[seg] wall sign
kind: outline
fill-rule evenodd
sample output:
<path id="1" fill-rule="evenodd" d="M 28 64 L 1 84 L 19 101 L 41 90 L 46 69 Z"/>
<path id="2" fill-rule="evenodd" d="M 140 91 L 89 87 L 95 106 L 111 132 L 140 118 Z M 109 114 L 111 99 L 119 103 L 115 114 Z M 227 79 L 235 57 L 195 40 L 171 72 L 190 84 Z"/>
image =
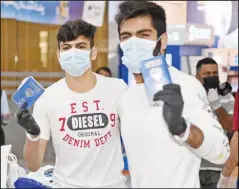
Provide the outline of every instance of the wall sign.
<path id="1" fill-rule="evenodd" d="M 196 24 L 187 24 L 186 29 L 186 38 L 184 44 L 189 45 L 201 45 L 210 46 L 214 44 L 214 30 L 212 26 Z"/>
<path id="2" fill-rule="evenodd" d="M 57 24 L 62 25 L 65 21 L 73 19 L 81 18 L 82 14 L 84 1 L 1 1 L 1 18 L 7 18 L 30 22 L 49 24 Z"/>
<path id="3" fill-rule="evenodd" d="M 84 4 L 83 12 L 82 16 L 82 20 L 86 21 L 86 22 L 90 23 L 95 26 L 99 26 L 98 27 L 103 25 L 104 14 L 105 10 L 106 1 L 85 1 Z"/>
<path id="4" fill-rule="evenodd" d="M 169 25 L 167 29 L 168 39 L 168 44 L 171 45 L 193 45 L 210 46 L 214 44 L 214 31 L 213 27 L 205 25 L 199 24 L 187 24 L 185 25 Z"/>
<path id="5" fill-rule="evenodd" d="M 168 25 L 167 29 L 168 41 L 168 45 L 183 45 L 185 41 L 186 37 L 186 26 L 184 25 Z"/>

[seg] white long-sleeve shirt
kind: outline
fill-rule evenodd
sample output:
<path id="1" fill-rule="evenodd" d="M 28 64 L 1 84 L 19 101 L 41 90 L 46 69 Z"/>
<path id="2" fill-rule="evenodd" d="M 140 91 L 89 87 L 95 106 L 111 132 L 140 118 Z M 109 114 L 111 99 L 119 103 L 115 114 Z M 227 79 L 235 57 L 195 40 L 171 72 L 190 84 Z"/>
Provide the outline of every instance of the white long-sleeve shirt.
<path id="1" fill-rule="evenodd" d="M 143 84 L 132 86 L 123 96 L 120 103 L 121 132 L 125 146 L 131 178 L 132 187 L 149 188 L 155 187 L 178 188 L 195 188 L 200 187 L 199 180 L 199 170 L 202 157 L 213 163 L 221 164 L 225 162 L 230 154 L 229 150 L 228 141 L 219 122 L 212 117 L 205 109 L 211 110 L 205 97 L 205 91 L 201 84 L 193 77 L 185 74 L 170 66 L 169 70 L 173 83 L 180 84 L 184 102 L 184 108 L 183 115 L 187 121 L 195 125 L 202 130 L 204 136 L 204 140 L 201 146 L 197 149 L 190 148 L 186 143 L 181 144 L 169 133 L 167 125 L 162 115 L 162 106 L 149 106 L 148 98 Z"/>

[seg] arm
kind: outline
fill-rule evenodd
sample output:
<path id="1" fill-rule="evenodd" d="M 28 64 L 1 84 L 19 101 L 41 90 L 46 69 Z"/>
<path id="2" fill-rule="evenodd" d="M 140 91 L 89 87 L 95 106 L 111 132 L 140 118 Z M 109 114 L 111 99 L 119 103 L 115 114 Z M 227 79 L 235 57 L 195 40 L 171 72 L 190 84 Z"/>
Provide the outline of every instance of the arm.
<path id="1" fill-rule="evenodd" d="M 37 140 L 39 141 L 32 141 L 28 139 L 26 139 L 24 147 L 23 152 L 24 159 L 26 163 L 26 166 L 30 171 L 35 172 L 40 168 L 43 161 L 44 156 L 46 147 L 48 142 L 49 141 L 42 139 Z"/>
<path id="2" fill-rule="evenodd" d="M 232 152 L 224 166 L 223 170 L 222 170 L 220 178 L 217 184 L 217 188 L 227 188 L 227 185 L 230 178 L 230 176 L 234 170 L 237 165 L 238 161 L 238 131 L 235 131 L 235 132 L 231 141 L 231 146 L 230 144 L 231 150 Z"/>
<path id="3" fill-rule="evenodd" d="M 238 163 L 238 131 L 235 131 L 232 138 L 230 146 L 231 149 L 231 153 L 227 161 L 226 162 L 222 171 L 222 175 L 225 177 L 229 177 L 234 170 Z"/>
<path id="4" fill-rule="evenodd" d="M 26 163 L 28 169 L 34 172 L 38 170 L 41 166 L 44 157 L 45 151 L 48 141 L 50 137 L 50 129 L 48 117 L 45 107 L 45 102 L 43 98 L 43 96 L 41 96 L 37 101 L 34 106 L 33 115 L 30 114 L 28 110 L 23 109 L 24 113 L 22 114 L 18 113 L 18 122 L 27 132 L 28 133 L 23 152 L 24 159 Z M 24 119 L 24 114 L 27 115 Z"/>
<path id="5" fill-rule="evenodd" d="M 230 131 L 231 131 L 232 125 L 232 115 L 228 114 L 224 108 L 222 107 L 221 107 L 216 110 L 215 111 L 218 117 L 220 123 L 225 130 Z"/>
<path id="6" fill-rule="evenodd" d="M 194 108 L 194 112 L 192 113 L 188 111 L 184 113 L 185 118 L 188 122 L 192 124 L 190 128 L 190 132 L 186 140 L 186 142 L 189 146 L 189 147 L 194 153 L 203 158 L 215 164 L 224 164 L 228 158 L 230 154 L 229 142 L 227 136 L 225 135 L 221 126 L 218 122 L 211 117 L 209 113 L 201 109 Z M 194 114 L 195 111 L 196 114 Z"/>
<path id="7" fill-rule="evenodd" d="M 230 152 L 229 143 L 227 138 L 223 131 L 222 127 L 217 120 L 213 119 L 211 115 L 206 111 L 202 109 L 203 105 L 201 100 L 195 96 L 191 97 L 189 91 L 184 97 L 188 99 L 185 104 L 182 97 L 181 91 L 179 86 L 175 84 L 164 85 L 164 90 L 159 92 L 154 95 L 154 101 L 161 100 L 164 102 L 163 109 L 163 115 L 165 120 L 172 135 L 181 142 L 185 142 L 192 151 L 199 156 L 213 163 L 218 164 L 222 164 L 226 161 L 229 156 Z"/>
<path id="8" fill-rule="evenodd" d="M 220 123 L 225 130 L 230 131 L 231 131 L 233 120 L 232 116 L 233 112 L 234 103 L 235 101 L 233 97 L 230 93 L 224 96 L 220 96 L 216 90 L 212 89 L 210 89 L 208 93 L 208 100 L 209 102 L 211 107 L 215 112 L 216 113 Z M 226 103 L 221 104 L 220 99 L 223 101 L 224 101 L 228 102 Z"/>

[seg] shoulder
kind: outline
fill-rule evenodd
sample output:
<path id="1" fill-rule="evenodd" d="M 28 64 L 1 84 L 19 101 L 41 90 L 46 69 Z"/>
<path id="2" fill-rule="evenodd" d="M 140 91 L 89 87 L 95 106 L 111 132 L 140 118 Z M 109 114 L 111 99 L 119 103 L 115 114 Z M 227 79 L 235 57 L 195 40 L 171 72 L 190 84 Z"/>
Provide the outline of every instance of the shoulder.
<path id="1" fill-rule="evenodd" d="M 170 67 L 169 69 L 173 82 L 177 83 L 175 84 L 180 84 L 181 87 L 188 90 L 197 95 L 201 98 L 203 98 L 207 97 L 206 91 L 205 90 L 203 86 L 194 76 L 190 75 L 187 74 L 181 71 L 176 69 L 177 68 L 172 68 Z"/>
<path id="2" fill-rule="evenodd" d="M 46 88 L 44 92 L 39 98 L 36 102 L 34 106 L 39 106 L 39 104 L 44 104 L 48 101 L 52 99 L 58 98 L 57 97 L 60 93 L 61 95 L 61 91 L 64 90 L 65 78 L 62 79 L 54 83 L 50 86 Z"/>
<path id="3" fill-rule="evenodd" d="M 121 105 L 130 103 L 131 102 L 137 98 L 140 98 L 141 95 L 144 94 L 144 84 L 139 84 L 132 86 L 129 88 L 128 89 L 128 90 L 124 92 L 120 99 L 120 103 Z"/>
<path id="4" fill-rule="evenodd" d="M 97 78 L 98 81 L 99 79 L 99 83 L 100 81 L 102 86 L 103 84 L 106 89 L 117 91 L 115 92 L 119 93 L 124 93 L 128 88 L 127 84 L 121 79 L 115 78 L 111 78 L 99 75 L 100 74 L 96 74 Z"/>

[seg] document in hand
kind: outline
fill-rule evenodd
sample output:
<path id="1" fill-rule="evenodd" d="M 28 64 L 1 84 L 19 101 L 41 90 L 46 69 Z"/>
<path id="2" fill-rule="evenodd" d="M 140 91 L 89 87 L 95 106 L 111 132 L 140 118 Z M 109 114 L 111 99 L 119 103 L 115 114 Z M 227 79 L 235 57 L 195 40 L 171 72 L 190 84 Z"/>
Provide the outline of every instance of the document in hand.
<path id="1" fill-rule="evenodd" d="M 158 91 L 162 90 L 164 85 L 169 84 L 172 82 L 171 79 L 166 61 L 164 56 L 158 56 L 140 62 L 140 65 L 142 74 L 144 81 L 145 88 L 148 95 L 149 101 L 151 105 L 155 104 L 153 101 L 154 93 L 155 95 Z"/>
<path id="2" fill-rule="evenodd" d="M 43 93 L 45 89 L 31 76 L 27 78 L 26 78 L 24 82 L 24 79 L 22 83 L 17 90 L 13 95 L 12 97 L 11 97 L 14 102 L 20 107 L 22 106 L 24 102 L 27 102 L 27 107 L 25 108 L 29 109 L 32 107 L 37 100 Z"/>

